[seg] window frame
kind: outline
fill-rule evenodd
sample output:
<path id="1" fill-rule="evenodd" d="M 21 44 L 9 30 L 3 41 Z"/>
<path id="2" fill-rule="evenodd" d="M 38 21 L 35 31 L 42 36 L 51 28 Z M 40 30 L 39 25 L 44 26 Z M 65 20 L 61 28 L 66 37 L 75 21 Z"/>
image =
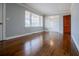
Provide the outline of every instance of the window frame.
<path id="1" fill-rule="evenodd" d="M 43 16 L 42 16 L 39 15 L 26 10 L 25 9 L 25 13 L 28 12 L 29 12 L 29 26 L 26 26 L 26 13 L 25 16 L 25 27 L 43 27 Z M 38 15 L 38 20 L 37 20 L 39 24 L 38 26 L 34 26 L 32 22 L 33 21 L 35 20 L 32 19 L 33 15 L 32 14 L 36 15 L 37 17 Z M 40 18 L 42 17 L 42 19 Z"/>

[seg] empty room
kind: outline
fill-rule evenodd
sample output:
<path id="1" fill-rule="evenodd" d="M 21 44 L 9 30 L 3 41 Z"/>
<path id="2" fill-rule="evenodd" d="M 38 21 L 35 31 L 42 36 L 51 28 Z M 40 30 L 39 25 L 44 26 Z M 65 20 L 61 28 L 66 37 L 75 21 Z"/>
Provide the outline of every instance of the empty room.
<path id="1" fill-rule="evenodd" d="M 78 17 L 79 13 L 79 4 L 77 3 L 0 3 L 0 56 L 79 56 L 79 25 L 78 27 L 79 23 L 79 15 Z"/>

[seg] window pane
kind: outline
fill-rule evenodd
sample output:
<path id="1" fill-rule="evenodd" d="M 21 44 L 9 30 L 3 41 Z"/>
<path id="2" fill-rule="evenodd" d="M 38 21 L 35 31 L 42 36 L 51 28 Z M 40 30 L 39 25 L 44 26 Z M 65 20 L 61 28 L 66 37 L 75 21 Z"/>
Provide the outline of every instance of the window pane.
<path id="1" fill-rule="evenodd" d="M 40 16 L 40 21 L 39 19 L 40 23 L 40 26 L 43 27 L 43 18 L 44 17 Z"/>
<path id="2" fill-rule="evenodd" d="M 39 16 L 35 14 L 32 14 L 32 27 L 36 27 L 40 26 L 39 21 Z"/>
<path id="3" fill-rule="evenodd" d="M 25 12 L 25 27 L 30 27 L 30 12 L 26 11 Z"/>

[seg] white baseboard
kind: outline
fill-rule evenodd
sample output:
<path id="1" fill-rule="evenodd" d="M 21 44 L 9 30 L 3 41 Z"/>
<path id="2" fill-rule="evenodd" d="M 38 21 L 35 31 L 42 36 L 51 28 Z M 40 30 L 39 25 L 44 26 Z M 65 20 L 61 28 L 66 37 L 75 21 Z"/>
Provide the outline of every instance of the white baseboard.
<path id="1" fill-rule="evenodd" d="M 72 34 L 72 38 L 75 44 L 78 51 L 79 53 L 79 46 L 75 40 L 75 38 Z"/>
<path id="2" fill-rule="evenodd" d="M 16 36 L 8 37 L 6 37 L 6 41 L 7 40 L 20 37 L 30 35 L 35 33 L 44 32 L 42 31 L 38 31 L 36 32 L 35 32 L 24 34 Z"/>
<path id="3" fill-rule="evenodd" d="M 46 32 L 50 32 L 48 30 L 44 30 Z"/>

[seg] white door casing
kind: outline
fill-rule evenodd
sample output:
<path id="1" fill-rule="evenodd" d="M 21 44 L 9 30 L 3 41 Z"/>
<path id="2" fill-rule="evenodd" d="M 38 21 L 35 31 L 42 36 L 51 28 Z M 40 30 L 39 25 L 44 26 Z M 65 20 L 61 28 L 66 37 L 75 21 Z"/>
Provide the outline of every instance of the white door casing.
<path id="1" fill-rule="evenodd" d="M 2 19 L 2 4 L 0 2 L 0 42 L 2 39 L 2 22 L 3 24 Z"/>

